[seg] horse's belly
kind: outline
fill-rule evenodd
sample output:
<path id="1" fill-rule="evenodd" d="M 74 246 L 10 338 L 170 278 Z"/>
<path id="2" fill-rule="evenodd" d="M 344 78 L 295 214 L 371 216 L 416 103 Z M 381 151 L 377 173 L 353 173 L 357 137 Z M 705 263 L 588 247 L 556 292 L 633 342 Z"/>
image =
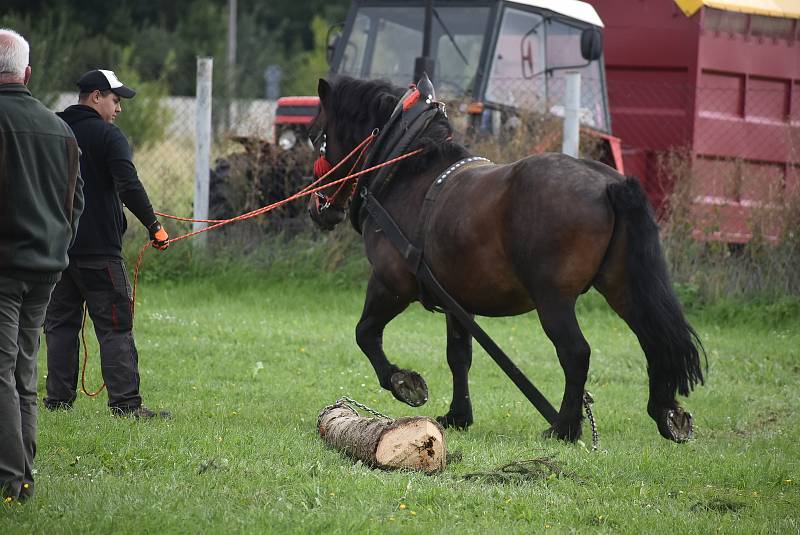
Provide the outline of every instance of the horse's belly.
<path id="1" fill-rule="evenodd" d="M 461 306 L 471 313 L 484 316 L 511 316 L 525 313 L 535 309 L 535 304 L 529 293 L 523 286 L 512 271 L 496 265 L 494 269 L 486 270 L 462 257 L 445 266 L 433 261 L 432 270 L 441 284 Z"/>

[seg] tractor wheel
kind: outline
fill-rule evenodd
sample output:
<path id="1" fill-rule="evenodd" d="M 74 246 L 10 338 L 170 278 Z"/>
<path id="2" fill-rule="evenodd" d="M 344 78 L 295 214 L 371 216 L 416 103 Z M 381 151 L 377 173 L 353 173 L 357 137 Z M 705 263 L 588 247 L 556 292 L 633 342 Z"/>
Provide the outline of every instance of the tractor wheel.
<path id="1" fill-rule="evenodd" d="M 244 204 L 246 184 L 251 181 L 253 164 L 251 156 L 245 153 L 231 155 L 227 158 L 221 158 L 216 161 L 214 167 L 210 170 L 209 189 L 209 219 L 229 219 L 247 210 Z"/>

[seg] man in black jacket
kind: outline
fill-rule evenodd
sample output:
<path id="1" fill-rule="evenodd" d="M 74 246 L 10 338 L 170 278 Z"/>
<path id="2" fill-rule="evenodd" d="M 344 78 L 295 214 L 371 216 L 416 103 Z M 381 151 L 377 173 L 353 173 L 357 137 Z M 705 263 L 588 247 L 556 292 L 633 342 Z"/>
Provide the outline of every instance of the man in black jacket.
<path id="1" fill-rule="evenodd" d="M 85 302 L 99 341 L 102 374 L 108 390 L 108 404 L 114 414 L 148 419 L 158 415 L 143 405 L 139 390 L 138 356 L 132 333 L 133 326 L 131 289 L 122 255 L 122 238 L 127 226 L 123 203 L 148 230 L 154 247 L 165 249 L 168 245 L 168 236 L 157 220 L 147 194 L 133 165 L 131 149 L 123 132 L 113 123 L 121 109 L 121 98 L 133 98 L 136 92 L 121 83 L 112 70 L 91 70 L 78 79 L 79 103 L 57 114 L 72 128 L 81 151 L 80 166 L 84 182 L 85 208 L 75 241 L 69 251 L 69 266 L 54 290 L 45 321 L 48 370 L 44 403 L 48 409 L 70 408 L 75 400 L 79 365 L 79 334 Z M 168 412 L 160 412 L 161 417 L 170 417 Z"/>
<path id="2" fill-rule="evenodd" d="M 13 30 L 0 29 L 0 501 L 25 500 L 34 494 L 33 461 L 36 449 L 37 411 L 37 357 L 40 333 L 51 291 L 68 262 L 67 249 L 76 232 L 83 205 L 82 182 L 78 170 L 79 149 L 68 126 L 31 95 L 26 86 L 31 74 L 28 42 Z"/>

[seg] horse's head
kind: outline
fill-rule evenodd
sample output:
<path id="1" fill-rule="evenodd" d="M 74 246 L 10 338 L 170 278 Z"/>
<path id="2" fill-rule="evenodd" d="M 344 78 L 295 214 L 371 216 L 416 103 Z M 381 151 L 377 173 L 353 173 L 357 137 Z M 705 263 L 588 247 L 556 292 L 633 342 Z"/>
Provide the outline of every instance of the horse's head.
<path id="1" fill-rule="evenodd" d="M 366 81 L 340 76 L 330 83 L 323 79 L 319 79 L 318 92 L 320 99 L 320 111 L 309 129 L 309 135 L 318 157 L 314 166 L 314 175 L 317 180 L 325 176 L 318 186 L 341 180 L 356 169 L 355 164 L 363 165 L 366 154 L 361 154 L 370 137 L 387 121 L 404 90 L 384 81 Z M 307 205 L 311 219 L 323 230 L 330 230 L 345 219 L 356 184 L 356 179 L 329 186 L 311 196 Z"/>
<path id="2" fill-rule="evenodd" d="M 332 111 L 332 88 L 326 80 L 320 78 L 318 88 L 320 100 L 320 109 L 309 130 L 309 135 L 318 157 L 314 164 L 314 178 L 318 180 L 328 173 L 320 185 L 332 182 L 345 176 L 349 168 L 346 164 L 332 173 L 329 173 L 352 149 L 344 146 L 342 137 L 337 134 L 337 124 L 335 115 Z M 345 182 L 317 192 L 310 197 L 308 207 L 310 217 L 319 228 L 326 231 L 331 230 L 345 219 L 355 183 Z"/>

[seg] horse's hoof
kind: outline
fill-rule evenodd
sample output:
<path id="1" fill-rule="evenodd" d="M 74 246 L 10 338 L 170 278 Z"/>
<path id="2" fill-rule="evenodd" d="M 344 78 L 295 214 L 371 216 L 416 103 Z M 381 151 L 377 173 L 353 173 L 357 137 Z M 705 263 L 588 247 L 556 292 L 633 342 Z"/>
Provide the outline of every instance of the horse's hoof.
<path id="1" fill-rule="evenodd" d="M 395 398 L 411 406 L 416 407 L 420 406 L 426 403 L 428 399 L 428 390 L 427 385 L 423 377 L 419 374 L 413 371 L 403 369 L 396 372 L 390 377 L 391 385 L 391 391 Z"/>
<path id="2" fill-rule="evenodd" d="M 451 428 L 459 430 L 466 430 L 473 422 L 473 418 L 471 414 L 467 415 L 466 417 L 462 416 L 456 416 L 451 411 L 444 415 L 436 417 L 436 421 L 444 428 Z"/>
<path id="3" fill-rule="evenodd" d="M 573 426 L 567 424 L 559 423 L 552 426 L 542 432 L 542 438 L 547 439 L 555 438 L 556 439 L 571 443 L 575 443 L 581 437 L 582 429 L 580 422 Z"/>
<path id="4" fill-rule="evenodd" d="M 660 434 L 664 437 L 677 443 L 683 443 L 688 441 L 693 438 L 693 419 L 691 413 L 684 411 L 680 406 L 673 409 L 665 409 L 661 411 L 660 417 L 656 420 Z"/>

